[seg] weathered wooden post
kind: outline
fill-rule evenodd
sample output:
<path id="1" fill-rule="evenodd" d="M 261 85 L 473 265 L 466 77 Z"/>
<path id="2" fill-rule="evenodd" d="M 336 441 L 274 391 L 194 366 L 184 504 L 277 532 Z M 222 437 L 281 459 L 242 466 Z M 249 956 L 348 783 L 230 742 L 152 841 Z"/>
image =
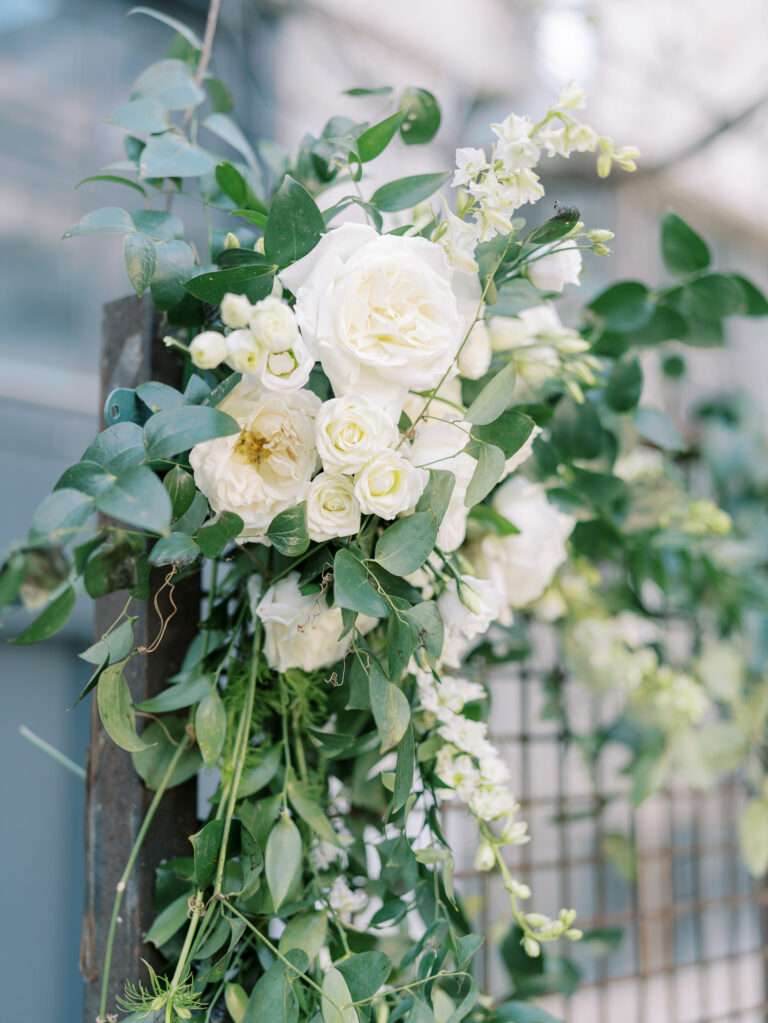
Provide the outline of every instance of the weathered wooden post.
<path id="1" fill-rule="evenodd" d="M 93 1023 L 97 1018 L 104 951 L 116 887 L 152 795 L 132 768 L 131 756 L 112 743 L 102 729 L 94 701 L 87 775 L 86 820 L 86 900 L 80 964 L 86 984 L 85 1022 Z M 195 831 L 195 794 L 193 781 L 169 790 L 152 824 L 125 893 L 113 951 L 109 1003 L 112 1008 L 125 980 L 138 980 L 141 974 L 141 957 L 152 960 L 152 950 L 143 945 L 143 937 L 151 921 L 155 869 L 161 858 L 189 852 L 188 836 Z M 133 387 L 150 378 L 178 384 L 179 367 L 160 340 L 158 318 L 149 301 L 129 297 L 112 302 L 105 307 L 101 368 L 102 401 L 117 386 Z M 178 608 L 157 651 L 151 655 L 132 658 L 125 675 L 136 703 L 158 692 L 177 669 L 187 645 L 197 629 L 200 591 L 195 582 L 186 582 L 176 587 L 174 598 Z M 161 625 L 151 601 L 135 603 L 137 645 L 150 645 Z M 125 604 L 126 594 L 118 592 L 96 601 L 96 626 L 99 636 L 111 625 Z M 161 587 L 165 571 L 152 580 L 153 592 Z"/>

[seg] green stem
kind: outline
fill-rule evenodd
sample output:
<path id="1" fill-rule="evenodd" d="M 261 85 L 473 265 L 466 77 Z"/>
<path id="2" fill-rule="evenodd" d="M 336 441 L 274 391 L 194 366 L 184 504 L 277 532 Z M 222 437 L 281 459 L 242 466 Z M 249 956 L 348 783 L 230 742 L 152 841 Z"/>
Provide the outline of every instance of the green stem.
<path id="1" fill-rule="evenodd" d="M 127 884 L 151 823 L 183 753 L 186 749 L 189 741 L 186 734 L 179 743 L 169 763 L 146 813 L 117 886 L 105 947 L 99 1003 L 99 1017 L 106 1017 L 108 992 L 114 942 L 120 910 Z"/>

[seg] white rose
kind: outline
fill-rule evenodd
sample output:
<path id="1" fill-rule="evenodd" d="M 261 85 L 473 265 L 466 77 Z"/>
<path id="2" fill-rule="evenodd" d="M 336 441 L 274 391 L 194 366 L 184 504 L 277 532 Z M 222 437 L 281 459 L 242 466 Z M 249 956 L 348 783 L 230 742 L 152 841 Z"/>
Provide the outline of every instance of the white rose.
<path id="1" fill-rule="evenodd" d="M 417 424 L 414 438 L 409 454 L 411 461 L 422 469 L 434 468 L 450 471 L 454 476 L 455 483 L 445 515 L 440 525 L 436 544 L 445 552 L 455 551 L 465 539 L 469 510 L 465 505 L 465 496 L 477 464 L 474 458 L 464 451 L 469 439 L 470 424 L 457 419 L 453 420 L 425 418 Z"/>
<path id="2" fill-rule="evenodd" d="M 493 501 L 494 508 L 509 520 L 520 530 L 519 534 L 508 536 L 488 535 L 480 542 L 476 560 L 483 576 L 491 581 L 505 597 L 505 602 L 509 608 L 523 607 L 540 597 L 567 556 L 566 542 L 575 524 L 575 520 L 557 509 L 548 499 L 544 488 L 521 477 L 512 477 L 497 491 Z"/>
<path id="3" fill-rule="evenodd" d="M 256 303 L 253 309 L 249 321 L 250 328 L 261 345 L 270 351 L 277 352 L 286 350 L 294 346 L 299 334 L 295 314 L 281 298 L 270 296 Z"/>
<path id="4" fill-rule="evenodd" d="M 357 533 L 360 527 L 361 519 L 360 506 L 354 494 L 354 486 L 352 480 L 346 476 L 322 472 L 311 482 L 307 496 L 307 522 L 309 535 L 312 540 L 320 542 L 336 537 L 349 536 Z"/>
<path id="5" fill-rule="evenodd" d="M 207 441 L 195 446 L 189 455 L 197 487 L 204 493 L 215 512 L 232 511 L 243 519 L 245 527 L 241 538 L 248 540 L 261 540 L 276 514 L 304 500 L 318 463 L 314 442 L 314 419 L 321 402 L 310 391 L 300 390 L 278 395 L 267 393 L 254 380 L 245 380 L 236 386 L 219 407 L 236 419 L 241 427 L 240 433 Z"/>
<path id="6" fill-rule="evenodd" d="M 197 368 L 205 370 L 217 368 L 227 356 L 228 347 L 226 338 L 221 333 L 214 331 L 205 331 L 195 337 L 188 348 L 193 363 Z"/>
<path id="7" fill-rule="evenodd" d="M 441 659 L 442 663 L 455 668 L 459 666 L 463 657 L 477 638 L 486 632 L 491 624 L 503 612 L 504 594 L 498 590 L 494 582 L 467 575 L 463 576 L 460 588 L 455 579 L 451 579 L 437 603 L 444 626 L 444 643 Z"/>
<path id="8" fill-rule="evenodd" d="M 225 325 L 231 328 L 243 328 L 247 326 L 254 307 L 245 295 L 230 293 L 226 293 L 223 298 L 220 307 L 221 318 Z"/>
<path id="9" fill-rule="evenodd" d="M 292 347 L 281 351 L 266 351 L 264 359 L 259 372 L 259 378 L 265 389 L 273 391 L 284 391 L 295 390 L 304 386 L 309 379 L 315 361 L 300 338 L 296 338 Z"/>
<path id="10" fill-rule="evenodd" d="M 281 273 L 281 281 L 296 295 L 296 313 L 303 338 L 322 365 L 337 397 L 350 393 L 368 396 L 397 415 L 409 389 L 424 390 L 434 387 L 451 366 L 459 346 L 474 317 L 480 293 L 478 277 L 452 270 L 440 245 L 421 238 L 377 234 L 370 226 L 346 224 L 325 234 L 309 254 Z"/>
<path id="11" fill-rule="evenodd" d="M 294 668 L 310 671 L 329 666 L 344 657 L 351 642 L 351 634 L 340 640 L 343 627 L 341 609 L 328 607 L 323 593 L 304 595 L 299 590 L 299 572 L 292 572 L 267 590 L 257 607 L 256 612 L 264 627 L 264 653 L 271 668 L 281 672 Z"/>
<path id="12" fill-rule="evenodd" d="M 326 401 L 318 414 L 316 422 L 316 444 L 323 466 L 327 471 L 351 474 L 358 472 L 374 455 L 395 445 L 399 436 L 397 427 L 390 416 L 372 401 L 364 397 L 348 395 Z"/>
<path id="13" fill-rule="evenodd" d="M 264 350 L 250 330 L 246 329 L 236 329 L 226 336 L 227 356 L 227 362 L 234 371 L 246 375 L 256 376 L 260 372 L 265 356 Z"/>
<path id="14" fill-rule="evenodd" d="M 534 286 L 545 292 L 562 292 L 566 284 L 579 285 L 582 266 L 582 259 L 581 252 L 574 246 L 557 251 L 552 251 L 548 255 L 537 258 L 529 264 L 527 271 L 529 279 Z"/>
<path id="15" fill-rule="evenodd" d="M 480 379 L 488 370 L 491 364 L 492 352 L 490 333 L 484 321 L 479 320 L 474 326 L 458 357 L 458 366 L 459 372 L 464 378 L 472 380 Z"/>
<path id="16" fill-rule="evenodd" d="M 402 455 L 395 451 L 384 451 L 373 458 L 355 478 L 354 491 L 363 514 L 374 514 L 385 519 L 393 519 L 399 514 L 413 509 L 427 484 L 430 475 L 426 470 L 415 467 Z"/>

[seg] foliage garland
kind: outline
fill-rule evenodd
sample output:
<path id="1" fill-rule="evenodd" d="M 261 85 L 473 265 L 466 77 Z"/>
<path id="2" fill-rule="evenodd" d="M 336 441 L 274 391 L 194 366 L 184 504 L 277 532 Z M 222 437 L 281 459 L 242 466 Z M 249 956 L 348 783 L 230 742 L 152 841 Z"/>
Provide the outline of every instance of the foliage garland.
<path id="1" fill-rule="evenodd" d="M 34 514 L 29 536 L 9 554 L 0 577 L 0 603 L 45 607 L 14 641 L 43 641 L 64 626 L 81 591 L 94 598 L 125 589 L 130 599 L 107 633 L 81 655 L 95 668 L 82 696 L 94 691 L 102 724 L 155 794 L 116 893 L 103 967 L 100 1021 L 116 1019 L 107 999 L 112 947 L 125 887 L 164 792 L 208 767 L 220 773 L 207 821 L 191 839 L 190 856 L 160 865 L 158 914 L 147 936 L 168 965 L 126 989 L 119 1006 L 129 1020 L 358 1023 L 528 1020 L 519 1000 L 495 1004 L 477 991 L 470 962 L 482 944 L 453 885 L 453 852 L 442 828 L 440 806 L 448 795 L 466 804 L 478 824 L 477 869 L 500 871 L 521 953 L 543 963 L 543 943 L 582 937 L 568 908 L 553 919 L 523 907 L 531 892 L 510 873 L 503 849 L 528 840 L 501 759 L 487 736 L 486 667 L 522 656 L 529 621 L 556 622 L 574 675 L 595 686 L 624 686 L 628 713 L 606 735 L 577 737 L 593 764 L 605 741 L 628 734 L 636 796 L 643 799 L 690 750 L 689 736 L 711 709 L 705 681 L 667 659 L 658 633 L 639 627 L 710 601 L 713 645 L 736 628 L 749 584 L 717 559 L 710 542 L 730 529 L 730 518 L 707 497 L 694 496 L 673 464 L 685 459 L 686 442 L 662 410 L 640 404 L 644 379 L 638 351 L 670 341 L 719 343 L 728 315 L 765 316 L 768 303 L 742 276 L 713 270 L 707 243 L 673 213 L 662 222 L 662 254 L 674 283 L 654 288 L 632 280 L 611 285 L 585 307 L 579 330 L 563 326 L 550 300 L 579 279 L 583 250 L 606 256 L 610 231 L 586 228 L 570 207 L 531 229 L 515 213 L 545 194 L 535 168 L 546 157 L 596 152 L 598 174 L 634 169 L 635 151 L 599 134 L 577 117 L 584 96 L 570 87 L 536 124 L 513 114 L 494 128 L 493 149 L 459 149 L 456 170 L 405 177 L 364 192 L 367 168 L 391 143 L 427 144 L 440 128 L 440 107 L 425 89 L 349 91 L 364 102 L 388 104 L 374 123 L 335 116 L 291 158 L 272 144 L 253 147 L 232 118 L 229 91 L 208 71 L 219 4 L 212 4 L 204 40 L 173 18 L 139 7 L 176 31 L 168 56 L 144 71 L 111 121 L 126 130 L 125 158 L 85 181 L 108 181 L 142 194 L 145 207 L 94 209 L 66 235 L 121 234 L 129 279 L 167 318 L 167 343 L 184 359 L 184 390 L 153 381 L 109 396 L 104 429 Z M 159 695 L 133 707 L 123 670 L 136 655 L 131 600 L 148 598 L 150 568 L 165 568 L 167 589 L 203 570 L 206 612 L 180 670 Z M 725 766 L 742 762 L 746 730 L 761 744 L 767 701 L 743 674 L 718 701 L 744 725 Z M 202 257 L 171 207 L 180 194 L 230 218 L 227 232 L 212 228 Z M 744 828 L 746 856 L 755 870 L 766 867 L 766 799 L 758 790 Z M 455 208 L 431 201 L 451 180 Z M 551 680 L 552 712 L 564 715 L 557 677 Z M 214 136 L 238 156 L 222 159 L 208 148 Z M 136 714 L 152 719 L 139 733 Z"/>

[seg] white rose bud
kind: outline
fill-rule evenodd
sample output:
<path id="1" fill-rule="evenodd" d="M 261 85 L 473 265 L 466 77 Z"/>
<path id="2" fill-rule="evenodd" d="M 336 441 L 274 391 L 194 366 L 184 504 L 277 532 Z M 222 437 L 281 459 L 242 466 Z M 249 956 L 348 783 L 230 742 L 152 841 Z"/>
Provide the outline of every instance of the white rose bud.
<path id="1" fill-rule="evenodd" d="M 528 267 L 528 276 L 533 285 L 543 291 L 561 293 L 566 284 L 579 285 L 582 266 L 581 252 L 576 247 L 569 247 L 558 251 L 554 251 L 545 256 L 536 258 Z"/>
<path id="2" fill-rule="evenodd" d="M 254 375 L 259 373 L 264 361 L 265 352 L 249 329 L 238 329 L 227 335 L 226 340 L 227 354 L 226 358 L 228 363 L 234 371 L 244 374 Z"/>
<path id="3" fill-rule="evenodd" d="M 314 360 L 307 351 L 301 340 L 297 338 L 292 348 L 277 352 L 269 351 L 265 353 L 265 357 L 260 370 L 260 378 L 263 385 L 267 390 L 278 391 L 294 390 L 303 387 L 307 382 L 314 364 Z"/>
<path id="4" fill-rule="evenodd" d="M 255 304 L 253 308 L 250 319 L 250 329 L 261 344 L 270 351 L 280 352 L 291 348 L 298 339 L 298 327 L 294 313 L 288 305 L 280 299 L 270 296 Z"/>
<path id="5" fill-rule="evenodd" d="M 337 537 L 354 535 L 359 531 L 361 520 L 360 506 L 354 494 L 354 486 L 352 480 L 346 476 L 322 472 L 311 482 L 307 496 L 307 521 L 309 536 L 313 541 L 320 542 Z"/>
<path id="6" fill-rule="evenodd" d="M 253 309 L 252 305 L 246 296 L 232 293 L 226 293 L 223 298 L 220 307 L 221 318 L 225 325 L 231 328 L 236 329 L 247 327 Z"/>
<path id="7" fill-rule="evenodd" d="M 363 469 L 355 479 L 354 492 L 364 514 L 374 514 L 386 519 L 393 519 L 400 513 L 411 510 L 416 504 L 429 479 L 428 471 L 413 466 L 406 458 L 394 451 L 384 451 L 373 458 Z"/>
<path id="8" fill-rule="evenodd" d="M 205 331 L 195 337 L 188 348 L 193 363 L 197 368 L 205 370 L 217 368 L 227 356 L 228 351 L 227 340 L 222 333 L 214 331 Z"/>
<path id="9" fill-rule="evenodd" d="M 482 377 L 490 367 L 492 355 L 492 348 L 490 334 L 484 321 L 480 320 L 474 326 L 458 357 L 458 366 L 459 372 L 465 379 L 476 380 Z"/>
<path id="10" fill-rule="evenodd" d="M 493 848 L 488 842 L 482 842 L 478 848 L 474 860 L 474 867 L 476 871 L 486 872 L 492 870 L 495 864 L 495 856 Z"/>
<path id="11" fill-rule="evenodd" d="M 378 453 L 395 445 L 398 439 L 397 427 L 388 414 L 367 398 L 349 395 L 345 397 L 332 399 L 324 403 L 316 419 L 316 438 L 317 448 L 324 467 L 328 471 L 355 475 Z"/>

